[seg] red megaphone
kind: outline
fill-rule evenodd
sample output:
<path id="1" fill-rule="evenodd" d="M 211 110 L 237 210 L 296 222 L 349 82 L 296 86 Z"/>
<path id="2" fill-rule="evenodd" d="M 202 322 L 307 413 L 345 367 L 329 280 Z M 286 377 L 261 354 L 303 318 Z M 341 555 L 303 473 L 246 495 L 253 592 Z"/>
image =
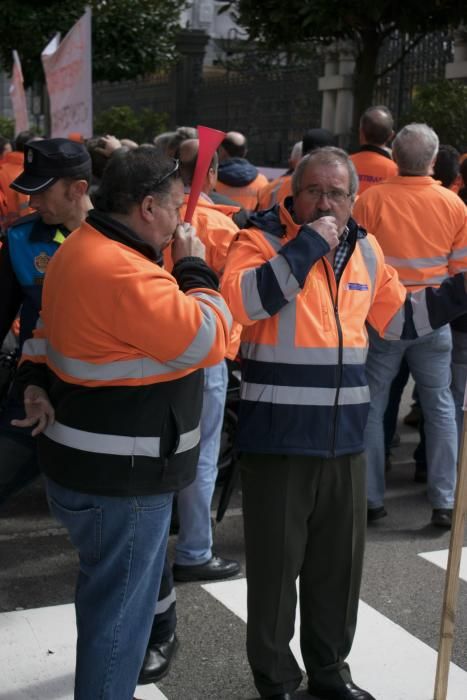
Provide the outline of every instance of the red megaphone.
<path id="1" fill-rule="evenodd" d="M 197 126 L 198 134 L 199 146 L 196 166 L 192 181 L 191 188 L 186 210 L 185 218 L 185 222 L 191 223 L 194 211 L 205 179 L 215 151 L 224 139 L 226 135 L 224 132 L 204 126 Z"/>

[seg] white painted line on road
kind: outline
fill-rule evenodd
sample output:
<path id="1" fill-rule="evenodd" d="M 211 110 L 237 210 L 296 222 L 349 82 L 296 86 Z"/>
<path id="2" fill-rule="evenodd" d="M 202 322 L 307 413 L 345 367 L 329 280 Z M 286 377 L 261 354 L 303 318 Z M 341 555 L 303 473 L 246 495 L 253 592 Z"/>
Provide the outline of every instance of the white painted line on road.
<path id="1" fill-rule="evenodd" d="M 433 697 L 434 682 L 436 669 L 437 653 L 430 647 L 360 600 L 357 630 L 353 647 L 349 660 L 355 682 L 362 687 L 367 689 L 380 700 L 428 700 Z M 246 620 L 246 579 L 237 579 L 230 581 L 207 584 L 202 587 L 245 622 Z M 466 700 L 467 672 L 451 663 L 447 700 Z M 290 646 L 302 669 L 304 668 L 299 646 L 299 613 L 297 609 L 294 637 Z"/>
<path id="2" fill-rule="evenodd" d="M 442 550 L 423 553 L 419 553 L 419 556 L 427 560 L 445 570 L 447 569 L 448 556 L 449 550 Z M 467 547 L 463 547 L 461 557 L 459 577 L 460 578 L 467 582 Z"/>
<path id="3" fill-rule="evenodd" d="M 73 699 L 76 635 L 74 606 L 70 604 L 4 613 L 0 613 L 0 667 L 1 671 L 0 700 L 69 700 Z M 135 696 L 141 700 L 168 700 L 154 685 L 137 686 Z"/>

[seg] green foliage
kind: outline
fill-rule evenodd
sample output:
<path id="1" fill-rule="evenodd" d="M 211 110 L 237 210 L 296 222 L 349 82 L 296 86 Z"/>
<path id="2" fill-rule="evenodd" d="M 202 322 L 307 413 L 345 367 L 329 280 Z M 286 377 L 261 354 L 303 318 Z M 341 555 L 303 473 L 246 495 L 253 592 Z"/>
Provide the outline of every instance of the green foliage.
<path id="1" fill-rule="evenodd" d="M 301 44 L 315 40 L 328 44 L 336 39 L 352 39 L 356 48 L 355 57 L 356 63 L 354 75 L 354 132 L 358 130 L 358 118 L 362 111 L 371 104 L 377 76 L 376 69 L 379 51 L 387 37 L 398 31 L 411 37 L 420 37 L 430 32 L 458 26 L 461 22 L 467 20 L 467 3 L 462 0 L 344 0 L 241 0 L 228 0 L 229 10 L 241 25 L 247 29 L 250 38 L 274 50 L 287 50 L 289 54 L 298 50 Z M 225 11 L 225 5 L 220 10 Z"/>
<path id="2" fill-rule="evenodd" d="M 94 133 L 98 135 L 101 134 L 110 134 L 120 138 L 128 138 L 140 143 L 147 142 L 151 142 L 156 135 L 167 129 L 168 119 L 168 115 L 164 113 L 158 113 L 146 108 L 137 114 L 130 106 L 115 106 L 97 115 L 94 120 Z"/>
<path id="3" fill-rule="evenodd" d="M 93 79 L 113 81 L 136 78 L 164 68 L 175 59 L 175 38 L 178 31 L 180 10 L 185 6 L 187 0 L 49 0 L 45 2 L 37 0 L 0 0 L 0 26 L 2 30 L 2 40 L 0 44 L 0 64 L 9 74 L 12 64 L 12 50 L 16 49 L 20 56 L 26 85 L 30 85 L 35 81 L 43 82 L 43 75 L 40 53 L 58 31 L 64 36 L 83 13 L 86 5 L 90 5 L 93 13 L 92 28 Z"/>
<path id="4" fill-rule="evenodd" d="M 0 135 L 8 139 L 14 139 L 14 120 L 1 116 L 0 117 Z"/>
<path id="5" fill-rule="evenodd" d="M 317 38 L 329 41 L 338 38 L 351 38 L 362 44 L 371 35 L 386 36 L 397 29 L 410 34 L 438 30 L 448 25 L 457 26 L 461 20 L 467 18 L 467 7 L 462 0 L 369 0 L 306 0 L 289 0 L 285 3 L 281 0 L 231 0 L 220 9 L 225 12 L 227 6 L 241 24 L 248 30 L 251 38 L 259 40 L 277 48 L 292 45 L 302 41 Z"/>
<path id="6" fill-rule="evenodd" d="M 404 119 L 404 123 L 415 122 L 426 123 L 435 130 L 442 144 L 452 145 L 462 152 L 467 151 L 467 85 L 455 80 L 440 80 L 420 86 L 415 90 L 411 109 Z"/>

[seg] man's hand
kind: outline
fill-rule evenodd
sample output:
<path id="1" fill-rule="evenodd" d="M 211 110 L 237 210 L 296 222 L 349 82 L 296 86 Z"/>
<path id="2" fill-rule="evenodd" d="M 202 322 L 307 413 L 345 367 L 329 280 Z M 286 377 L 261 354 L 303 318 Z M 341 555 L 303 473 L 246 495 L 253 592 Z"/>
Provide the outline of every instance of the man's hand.
<path id="1" fill-rule="evenodd" d="M 191 256 L 198 257 L 205 260 L 205 247 L 201 240 L 197 237 L 195 228 L 189 224 L 185 223 L 177 226 L 172 243 L 172 257 L 174 264 L 184 257 Z"/>
<path id="2" fill-rule="evenodd" d="M 339 233 L 336 220 L 333 216 L 324 216 L 308 224 L 316 232 L 327 242 L 332 251 L 339 243 Z"/>
<path id="3" fill-rule="evenodd" d="M 32 436 L 36 436 L 45 430 L 47 426 L 54 423 L 54 410 L 44 389 L 34 385 L 29 385 L 24 392 L 24 403 L 26 418 L 21 420 L 11 420 L 12 425 L 19 427 L 29 427 L 36 426 L 32 432 Z"/>
<path id="4" fill-rule="evenodd" d="M 99 141 L 99 145 L 94 149 L 99 153 L 109 158 L 115 150 L 121 148 L 121 143 L 119 139 L 112 135 L 106 135 L 101 137 Z"/>

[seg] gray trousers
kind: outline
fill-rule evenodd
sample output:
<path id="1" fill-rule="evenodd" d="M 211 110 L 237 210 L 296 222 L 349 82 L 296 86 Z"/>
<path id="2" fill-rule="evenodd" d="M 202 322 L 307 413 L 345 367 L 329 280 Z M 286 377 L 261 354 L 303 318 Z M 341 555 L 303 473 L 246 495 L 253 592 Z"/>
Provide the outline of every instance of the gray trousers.
<path id="1" fill-rule="evenodd" d="M 351 455 L 330 459 L 293 455 L 245 454 L 242 459 L 242 477 L 248 595 L 247 652 L 257 689 L 263 697 L 293 691 L 301 684 L 302 674 L 289 646 L 294 632 L 296 601 L 296 581 L 298 577 L 301 614 L 300 643 L 305 666 L 309 678 L 329 686 L 339 685 L 351 679 L 350 670 L 345 661 L 351 647 L 355 631 L 362 570 L 366 525 L 366 466 L 364 454 Z"/>

